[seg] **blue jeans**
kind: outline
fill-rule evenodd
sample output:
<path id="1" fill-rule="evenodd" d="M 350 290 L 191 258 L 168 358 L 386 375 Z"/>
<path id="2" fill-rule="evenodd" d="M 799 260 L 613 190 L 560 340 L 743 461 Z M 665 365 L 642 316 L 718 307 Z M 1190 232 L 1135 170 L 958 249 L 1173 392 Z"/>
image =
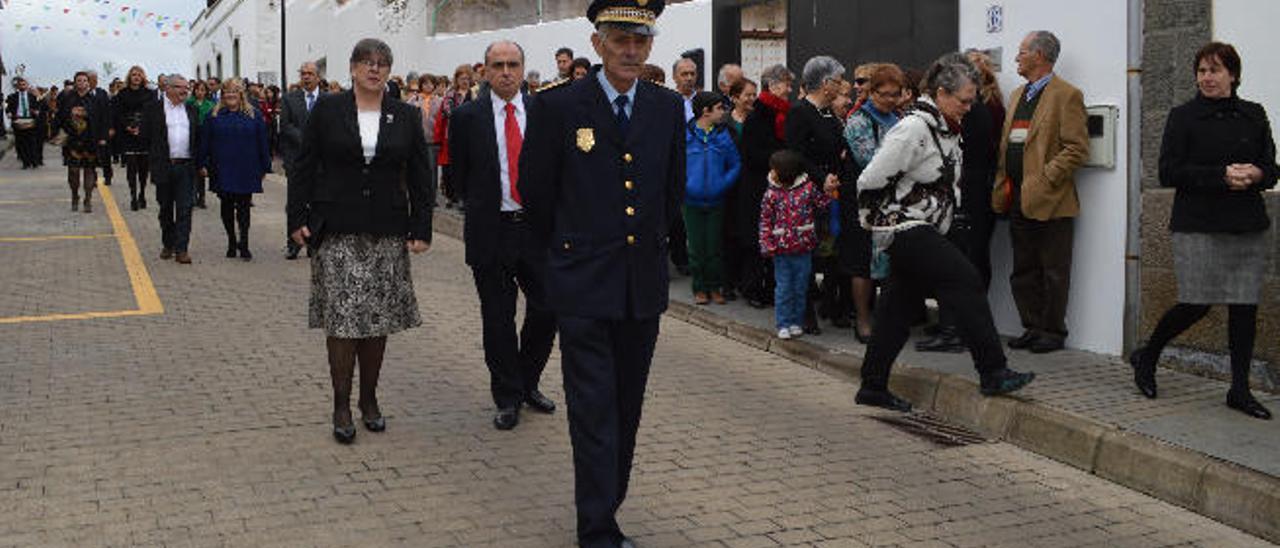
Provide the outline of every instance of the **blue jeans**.
<path id="1" fill-rule="evenodd" d="M 791 255 L 778 255 L 774 257 L 775 281 L 775 316 L 778 329 L 795 325 L 802 325 L 812 268 L 812 257 L 810 253 Z"/>

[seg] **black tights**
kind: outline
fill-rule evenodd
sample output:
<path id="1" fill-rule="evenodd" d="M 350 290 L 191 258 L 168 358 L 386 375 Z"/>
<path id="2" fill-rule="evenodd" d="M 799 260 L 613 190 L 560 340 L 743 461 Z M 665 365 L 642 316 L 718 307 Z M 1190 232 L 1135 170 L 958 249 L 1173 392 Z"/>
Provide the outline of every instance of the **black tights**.
<path id="1" fill-rule="evenodd" d="M 221 198 L 221 218 L 227 236 L 229 248 L 248 248 L 248 231 L 250 227 L 251 212 L 250 203 L 251 195 L 245 194 L 236 194 L 222 193 Z M 236 229 L 238 224 L 239 238 L 237 239 Z"/>
<path id="2" fill-rule="evenodd" d="M 126 176 L 130 190 L 131 200 L 136 200 L 145 201 L 145 190 L 149 176 L 149 164 L 147 155 L 135 154 L 129 154 L 124 156 L 126 172 Z"/>
<path id="3" fill-rule="evenodd" d="M 326 341 L 334 396 L 334 422 L 342 426 L 352 424 L 349 402 L 352 390 L 354 372 L 358 361 L 360 372 L 360 388 L 358 406 L 365 418 L 372 419 L 381 416 L 376 397 L 376 390 L 386 345 L 386 336 L 358 339 L 328 337 Z"/>
<path id="4" fill-rule="evenodd" d="M 1249 375 L 1256 335 L 1256 321 L 1258 306 L 1253 304 L 1230 304 L 1228 308 L 1228 338 L 1232 375 L 1231 391 L 1237 393 L 1247 393 L 1249 389 Z M 1167 311 L 1156 326 L 1145 348 L 1144 357 L 1145 365 L 1152 365 L 1158 362 L 1161 352 L 1168 343 L 1203 318 L 1209 311 L 1210 305 L 1178 303 Z"/>

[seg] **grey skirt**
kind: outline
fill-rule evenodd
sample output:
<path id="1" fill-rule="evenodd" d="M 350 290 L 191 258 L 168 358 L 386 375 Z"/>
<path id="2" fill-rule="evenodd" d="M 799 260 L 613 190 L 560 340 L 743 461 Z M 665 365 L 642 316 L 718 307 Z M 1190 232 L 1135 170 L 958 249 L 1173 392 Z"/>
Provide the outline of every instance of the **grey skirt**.
<path id="1" fill-rule="evenodd" d="M 380 337 L 422 325 L 412 281 L 409 257 L 404 238 L 358 234 L 334 234 L 327 236 L 312 261 L 312 288 L 309 306 L 309 327 L 324 329 L 328 336 L 342 338 L 359 338 Z"/>
<path id="2" fill-rule="evenodd" d="M 1176 232 L 1171 235 L 1175 271 L 1178 287 L 1178 302 L 1192 304 L 1255 304 L 1259 302 L 1269 251 L 1267 231 L 1240 234 L 1216 233 L 1190 233 Z"/>

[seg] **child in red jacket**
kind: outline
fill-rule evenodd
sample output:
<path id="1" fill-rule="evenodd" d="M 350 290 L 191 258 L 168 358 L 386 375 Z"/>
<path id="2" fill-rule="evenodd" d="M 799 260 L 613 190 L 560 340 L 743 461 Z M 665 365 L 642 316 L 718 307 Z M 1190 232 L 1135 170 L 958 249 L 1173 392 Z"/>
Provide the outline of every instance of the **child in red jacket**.
<path id="1" fill-rule="evenodd" d="M 803 332 L 801 325 L 812 266 L 812 252 L 817 246 L 816 216 L 819 211 L 828 207 L 833 199 L 827 194 L 836 190 L 837 184 L 821 190 L 804 174 L 802 157 L 796 152 L 786 149 L 775 152 L 770 158 L 769 186 L 762 200 L 761 207 L 759 241 L 762 255 L 773 259 L 775 269 L 775 316 L 779 339 L 787 339 L 800 336 Z"/>

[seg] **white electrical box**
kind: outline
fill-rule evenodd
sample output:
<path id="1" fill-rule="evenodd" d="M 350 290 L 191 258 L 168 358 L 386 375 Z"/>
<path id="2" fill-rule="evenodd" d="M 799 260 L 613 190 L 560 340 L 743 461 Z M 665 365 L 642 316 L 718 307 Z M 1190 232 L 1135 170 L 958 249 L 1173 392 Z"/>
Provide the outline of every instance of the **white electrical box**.
<path id="1" fill-rule="evenodd" d="M 1092 105 L 1086 107 L 1087 115 L 1087 127 L 1089 138 L 1090 152 L 1084 166 L 1092 167 L 1114 168 L 1116 163 L 1116 135 L 1119 111 L 1118 107 L 1113 105 Z"/>

